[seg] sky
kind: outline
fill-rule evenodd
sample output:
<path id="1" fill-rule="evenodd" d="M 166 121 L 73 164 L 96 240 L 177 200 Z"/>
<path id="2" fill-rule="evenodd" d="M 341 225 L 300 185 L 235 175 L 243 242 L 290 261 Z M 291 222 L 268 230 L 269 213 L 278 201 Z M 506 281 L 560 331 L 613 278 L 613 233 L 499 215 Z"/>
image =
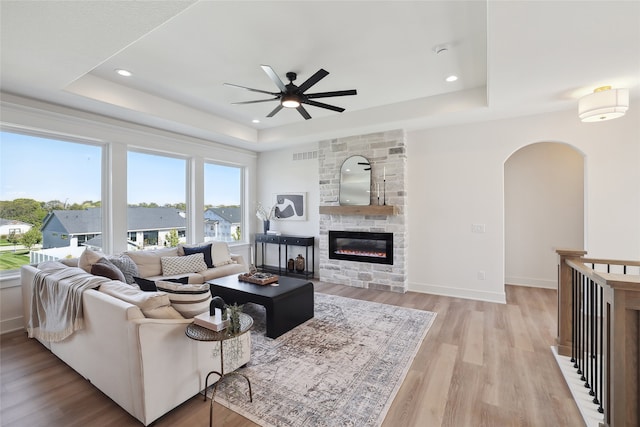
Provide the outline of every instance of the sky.
<path id="1" fill-rule="evenodd" d="M 44 202 L 56 200 L 70 204 L 101 200 L 101 146 L 67 142 L 0 131 L 0 200 L 13 200 L 17 198 L 29 198 Z M 133 204 L 154 202 L 160 205 L 186 202 L 186 160 L 182 159 L 132 152 L 128 154 L 128 203 Z M 240 204 L 240 169 L 206 163 L 205 168 L 205 204 L 216 205 Z"/>

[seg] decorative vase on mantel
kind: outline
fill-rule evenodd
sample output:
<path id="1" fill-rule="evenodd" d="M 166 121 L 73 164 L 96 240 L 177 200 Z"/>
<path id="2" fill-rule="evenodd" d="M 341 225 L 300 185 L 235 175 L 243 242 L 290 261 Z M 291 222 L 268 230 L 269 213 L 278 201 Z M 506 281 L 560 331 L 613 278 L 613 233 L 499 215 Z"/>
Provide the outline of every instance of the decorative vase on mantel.
<path id="1" fill-rule="evenodd" d="M 270 228 L 270 221 L 268 220 L 264 220 L 263 223 L 263 227 L 264 235 L 265 233 L 266 235 Z"/>

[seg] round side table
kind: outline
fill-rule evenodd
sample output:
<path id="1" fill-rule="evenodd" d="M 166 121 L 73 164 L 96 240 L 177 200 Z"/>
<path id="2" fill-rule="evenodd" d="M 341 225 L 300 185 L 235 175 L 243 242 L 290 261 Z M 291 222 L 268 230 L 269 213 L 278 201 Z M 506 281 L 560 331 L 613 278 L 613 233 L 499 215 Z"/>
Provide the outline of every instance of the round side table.
<path id="1" fill-rule="evenodd" d="M 250 402 L 252 402 L 252 393 L 250 380 L 246 375 L 234 371 L 227 373 L 224 372 L 224 362 L 223 345 L 225 340 L 235 338 L 247 332 L 253 324 L 253 319 L 248 315 L 244 313 L 239 313 L 240 317 L 240 331 L 233 334 L 229 332 L 228 328 L 221 331 L 214 331 L 191 322 L 187 327 L 184 333 L 190 338 L 199 341 L 220 341 L 220 371 L 212 371 L 208 373 L 205 379 L 205 386 L 204 399 L 206 402 L 206 391 L 208 387 L 209 376 L 216 373 L 220 378 L 214 385 L 211 400 L 209 422 L 209 426 L 212 427 L 213 409 L 214 400 L 218 384 L 229 376 L 235 375 L 240 376 L 246 379 L 248 385 Z"/>

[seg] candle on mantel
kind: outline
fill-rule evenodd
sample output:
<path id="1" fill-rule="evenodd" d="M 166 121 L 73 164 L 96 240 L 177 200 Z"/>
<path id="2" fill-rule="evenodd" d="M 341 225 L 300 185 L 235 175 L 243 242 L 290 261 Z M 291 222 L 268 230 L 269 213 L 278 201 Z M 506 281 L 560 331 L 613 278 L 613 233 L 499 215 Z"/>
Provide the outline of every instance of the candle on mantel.
<path id="1" fill-rule="evenodd" d="M 377 197 L 379 198 L 380 195 L 379 182 L 377 184 Z"/>
<path id="2" fill-rule="evenodd" d="M 383 170 L 383 180 L 387 181 L 386 180 L 386 167 L 384 167 Z"/>

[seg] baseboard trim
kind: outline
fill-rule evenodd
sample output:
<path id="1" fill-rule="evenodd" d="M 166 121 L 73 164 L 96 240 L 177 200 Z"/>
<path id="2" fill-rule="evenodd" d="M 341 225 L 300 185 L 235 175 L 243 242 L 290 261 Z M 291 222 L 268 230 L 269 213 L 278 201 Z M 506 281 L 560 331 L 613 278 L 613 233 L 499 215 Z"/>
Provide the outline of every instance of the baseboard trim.
<path id="1" fill-rule="evenodd" d="M 24 320 L 23 316 L 19 316 L 21 317 L 17 317 L 0 321 L 0 334 L 4 334 L 10 332 L 18 330 L 24 330 Z"/>
<path id="2" fill-rule="evenodd" d="M 569 357 L 559 355 L 556 347 L 551 345 L 551 350 L 577 406 L 587 427 L 599 427 L 604 421 L 604 415 L 597 412 L 596 405 L 592 403 L 593 397 L 589 396 L 588 389 L 584 387 L 584 383 L 580 381 Z"/>
<path id="3" fill-rule="evenodd" d="M 505 279 L 505 283 L 509 285 L 541 288 L 550 289 L 557 289 L 557 280 L 542 279 L 526 277 L 511 276 L 507 276 Z"/>
<path id="4" fill-rule="evenodd" d="M 481 291 L 469 289 L 447 287 L 443 286 L 419 283 L 413 283 L 409 282 L 409 291 L 452 297 L 475 300 L 497 303 L 506 304 L 506 294 L 504 293 Z"/>

